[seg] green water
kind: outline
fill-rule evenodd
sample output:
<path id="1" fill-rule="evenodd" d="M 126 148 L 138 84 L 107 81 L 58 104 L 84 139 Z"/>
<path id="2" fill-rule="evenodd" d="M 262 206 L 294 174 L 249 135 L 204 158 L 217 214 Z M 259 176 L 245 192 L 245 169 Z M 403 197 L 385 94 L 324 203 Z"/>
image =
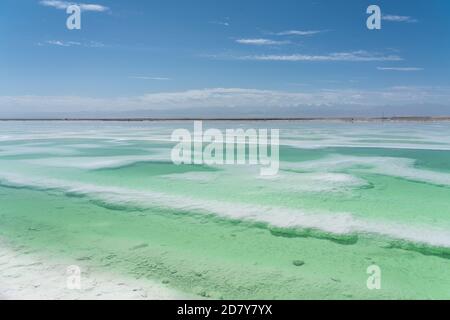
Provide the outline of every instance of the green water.
<path id="1" fill-rule="evenodd" d="M 214 298 L 258 299 L 263 298 L 288 299 L 396 299 L 450 299 L 450 124 L 355 124 L 284 122 L 239 124 L 233 123 L 209 123 L 209 127 L 232 128 L 238 126 L 279 128 L 282 140 L 280 151 L 281 170 L 276 178 L 260 178 L 258 168 L 248 167 L 174 166 L 170 160 L 170 134 L 174 128 L 192 129 L 192 123 L 146 123 L 138 124 L 106 123 L 23 123 L 0 124 L 0 237 L 8 243 L 98 266 L 106 272 L 159 281 L 183 292 Z M 381 290 L 367 289 L 367 268 L 374 263 L 381 268 Z"/>

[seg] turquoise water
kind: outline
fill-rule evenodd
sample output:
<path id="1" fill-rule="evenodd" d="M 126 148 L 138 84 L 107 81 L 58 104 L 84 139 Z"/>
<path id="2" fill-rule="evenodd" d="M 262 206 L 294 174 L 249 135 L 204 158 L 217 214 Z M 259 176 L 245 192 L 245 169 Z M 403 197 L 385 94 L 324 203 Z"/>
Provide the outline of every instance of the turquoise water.
<path id="1" fill-rule="evenodd" d="M 258 166 L 236 166 L 174 165 L 170 159 L 172 131 L 177 128 L 194 129 L 191 122 L 5 122 L 0 125 L 0 237 L 10 243 L 74 259 L 89 257 L 89 262 L 109 272 L 158 281 L 183 292 L 214 298 L 339 299 L 422 298 L 449 299 L 450 293 L 450 123 L 361 123 L 280 121 L 276 122 L 204 122 L 205 128 L 278 128 L 281 136 L 279 174 L 273 177 L 260 177 Z M 375 264 L 382 270 L 381 290 L 369 290 L 366 284 L 368 267 Z"/>

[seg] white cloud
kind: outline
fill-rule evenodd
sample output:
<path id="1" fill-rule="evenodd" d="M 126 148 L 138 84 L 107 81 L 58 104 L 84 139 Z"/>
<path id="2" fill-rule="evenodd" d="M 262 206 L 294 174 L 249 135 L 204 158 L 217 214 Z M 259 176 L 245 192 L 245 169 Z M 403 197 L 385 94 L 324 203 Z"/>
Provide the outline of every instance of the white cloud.
<path id="1" fill-rule="evenodd" d="M 193 108 L 204 108 L 210 110 L 221 110 L 234 107 L 237 112 L 245 112 L 246 108 L 312 107 L 337 106 L 375 107 L 380 106 L 402 106 L 422 104 L 450 104 L 450 88 L 444 87 L 393 87 L 380 90 L 364 90 L 350 89 L 328 90 L 324 89 L 295 92 L 238 88 L 212 88 L 171 92 L 150 93 L 141 96 L 110 98 L 97 98 L 77 96 L 0 96 L 0 111 L 11 110 L 25 112 L 97 112 L 145 110 L 179 110 Z"/>
<path id="2" fill-rule="evenodd" d="M 400 61 L 403 59 L 396 55 L 383 55 L 375 53 L 370 53 L 366 51 L 354 51 L 352 52 L 347 52 L 333 53 L 322 55 L 288 54 L 290 55 L 257 55 L 237 57 L 237 59 L 242 60 L 270 61 L 307 61 L 311 62 L 332 61 L 355 62 L 387 61 Z"/>
<path id="3" fill-rule="evenodd" d="M 309 30 L 305 31 L 297 30 L 285 30 L 287 31 L 283 31 L 276 33 L 272 33 L 275 35 L 284 36 L 295 35 L 302 36 L 313 35 L 324 32 L 326 31 L 316 30 Z"/>
<path id="4" fill-rule="evenodd" d="M 223 26 L 227 27 L 231 25 L 230 24 L 228 21 L 210 21 L 210 24 L 214 24 Z M 226 20 L 228 20 L 227 18 Z"/>
<path id="5" fill-rule="evenodd" d="M 385 71 L 396 71 L 409 72 L 420 71 L 424 70 L 423 68 L 411 67 L 377 67 L 378 70 Z"/>
<path id="6" fill-rule="evenodd" d="M 44 44 L 57 46 L 64 47 L 80 46 L 94 48 L 98 48 L 106 46 L 102 43 L 94 41 L 86 42 L 69 41 L 57 40 L 49 40 L 42 43 L 38 43 L 39 46 L 43 46 Z"/>
<path id="7" fill-rule="evenodd" d="M 66 10 L 70 5 L 77 5 L 79 6 L 81 10 L 85 11 L 100 12 L 104 12 L 109 10 L 109 8 L 105 6 L 97 4 L 90 4 L 71 2 L 55 0 L 43 0 L 39 2 L 39 3 L 44 6 L 52 7 L 58 9 Z"/>
<path id="8" fill-rule="evenodd" d="M 268 45 L 281 45 L 288 44 L 291 42 L 289 41 L 278 41 L 267 39 L 260 38 L 256 39 L 237 39 L 236 42 L 241 44 L 254 45 L 261 45 L 259 46 Z"/>
<path id="9" fill-rule="evenodd" d="M 382 19 L 387 21 L 396 22 L 401 22 L 414 23 L 419 21 L 409 16 L 390 15 L 382 15 Z"/>
<path id="10" fill-rule="evenodd" d="M 80 46 L 81 44 L 80 42 L 68 41 L 52 40 L 48 40 L 50 41 L 46 41 L 47 44 L 59 46 L 65 47 L 76 46 Z"/>

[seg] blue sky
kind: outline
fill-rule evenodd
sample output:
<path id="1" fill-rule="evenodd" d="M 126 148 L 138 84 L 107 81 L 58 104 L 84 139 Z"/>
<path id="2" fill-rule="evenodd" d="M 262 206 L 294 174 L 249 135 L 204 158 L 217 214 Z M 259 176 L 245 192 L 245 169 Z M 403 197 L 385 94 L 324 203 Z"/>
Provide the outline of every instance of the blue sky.
<path id="1" fill-rule="evenodd" d="M 87 0 L 82 3 L 82 30 L 67 30 L 66 25 L 68 1 L 2 0 L 0 6 L 0 27 L 3 40 L 0 45 L 0 116 L 50 114 L 151 115 L 155 114 L 206 115 L 270 113 L 276 115 L 387 115 L 450 114 L 450 2 L 443 0 L 426 1 L 422 0 L 369 1 L 361 0 L 331 1 L 309 0 L 221 1 L 203 0 L 189 1 Z M 383 17 L 381 30 L 368 30 L 366 26 L 367 8 L 371 4 L 380 5 Z"/>

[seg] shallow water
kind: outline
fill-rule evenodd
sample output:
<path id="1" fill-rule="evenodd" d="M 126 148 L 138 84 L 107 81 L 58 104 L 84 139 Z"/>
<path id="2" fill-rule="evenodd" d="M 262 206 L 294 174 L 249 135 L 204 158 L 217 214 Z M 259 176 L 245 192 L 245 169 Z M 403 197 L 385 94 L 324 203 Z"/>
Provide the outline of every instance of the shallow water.
<path id="1" fill-rule="evenodd" d="M 205 122 L 204 127 L 227 128 L 279 128 L 281 137 L 279 175 L 269 178 L 261 177 L 257 166 L 237 166 L 173 165 L 170 159 L 172 131 L 177 128 L 194 129 L 191 122 L 6 122 L 0 124 L 0 236 L 12 244 L 84 261 L 108 271 L 161 282 L 182 292 L 215 298 L 351 299 L 356 298 L 450 298 L 450 123 L 374 123 L 294 122 Z M 379 265 L 382 272 L 381 290 L 368 290 L 366 269 L 373 264 Z"/>

